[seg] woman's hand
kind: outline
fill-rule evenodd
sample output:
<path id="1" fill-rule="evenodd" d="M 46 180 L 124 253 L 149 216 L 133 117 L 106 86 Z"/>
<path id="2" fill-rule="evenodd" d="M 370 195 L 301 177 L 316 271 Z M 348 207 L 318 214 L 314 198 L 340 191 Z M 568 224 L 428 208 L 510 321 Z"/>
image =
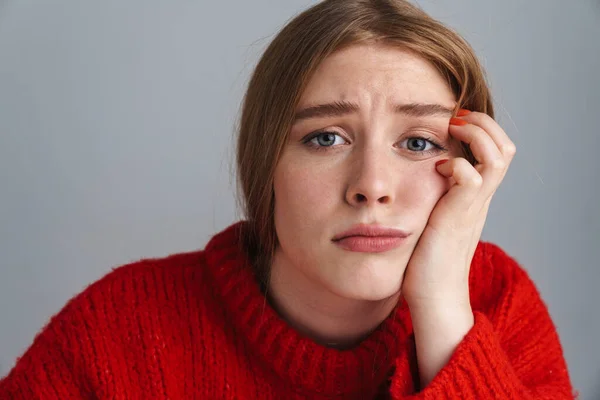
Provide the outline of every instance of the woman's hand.
<path id="1" fill-rule="evenodd" d="M 468 145 L 477 161 L 476 166 L 471 165 L 465 158 L 457 157 L 436 164 L 437 171 L 450 180 L 450 188 L 437 203 L 409 261 L 402 285 L 401 293 L 409 306 L 415 332 L 419 368 L 423 385 L 429 382 L 445 364 L 458 344 L 473 325 L 473 317 L 469 299 L 469 271 L 471 262 L 483 228 L 491 199 L 504 176 L 516 150 L 514 145 L 500 126 L 486 114 L 461 110 L 458 114 L 461 118 L 451 118 L 449 134 Z"/>
<path id="2" fill-rule="evenodd" d="M 437 171 L 450 180 L 451 186 L 447 193 L 439 200 L 431 214 L 427 224 L 409 261 L 402 286 L 402 293 L 409 305 L 445 303 L 469 303 L 468 280 L 470 264 L 484 225 L 491 198 L 502 180 L 515 153 L 515 146 L 500 126 L 486 114 L 461 110 L 458 114 L 460 118 L 450 119 L 449 133 L 458 140 L 468 144 L 478 163 L 475 167 L 464 158 L 458 157 L 436 163 Z"/>

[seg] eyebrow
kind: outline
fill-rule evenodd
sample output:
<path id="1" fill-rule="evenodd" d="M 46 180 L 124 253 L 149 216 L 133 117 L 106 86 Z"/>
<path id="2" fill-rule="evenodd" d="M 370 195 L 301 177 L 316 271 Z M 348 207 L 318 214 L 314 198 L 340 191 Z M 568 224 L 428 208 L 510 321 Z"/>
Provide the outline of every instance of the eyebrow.
<path id="1" fill-rule="evenodd" d="M 328 103 L 304 108 L 296 112 L 294 118 L 294 122 L 311 118 L 340 116 L 352 113 L 359 110 L 359 106 L 354 103 L 343 101 L 335 101 L 337 102 Z M 410 103 L 408 104 L 398 104 L 393 107 L 394 112 L 414 117 L 437 116 L 453 116 L 454 110 L 438 104 Z"/>

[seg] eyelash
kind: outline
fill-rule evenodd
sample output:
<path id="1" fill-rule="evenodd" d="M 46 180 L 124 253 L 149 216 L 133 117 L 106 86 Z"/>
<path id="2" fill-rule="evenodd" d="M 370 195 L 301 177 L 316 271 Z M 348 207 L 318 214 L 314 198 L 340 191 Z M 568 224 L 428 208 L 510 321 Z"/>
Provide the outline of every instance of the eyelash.
<path id="1" fill-rule="evenodd" d="M 407 150 L 415 154 L 427 154 L 438 151 L 446 151 L 447 149 L 443 146 L 436 140 L 429 136 L 411 136 L 404 140 L 417 139 L 421 139 L 426 141 L 430 143 L 434 148 L 429 150 L 419 151 Z M 341 137 L 338 133 L 330 131 L 319 131 L 309 135 L 303 141 L 303 143 L 312 149 L 316 151 L 328 151 L 332 146 L 321 146 L 313 144 L 312 140 L 324 134 L 332 134 Z"/>

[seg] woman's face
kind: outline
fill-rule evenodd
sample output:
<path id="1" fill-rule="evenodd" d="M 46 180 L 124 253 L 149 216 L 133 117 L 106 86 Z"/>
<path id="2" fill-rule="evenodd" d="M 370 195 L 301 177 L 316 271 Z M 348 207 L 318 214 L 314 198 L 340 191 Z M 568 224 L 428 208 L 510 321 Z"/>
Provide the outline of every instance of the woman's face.
<path id="1" fill-rule="evenodd" d="M 371 300 L 381 300 L 396 294 L 400 289 L 406 266 L 436 203 L 448 188 L 446 180 L 435 170 L 435 161 L 459 154 L 459 146 L 448 137 L 448 126 L 455 100 L 448 85 L 432 65 L 408 51 L 381 45 L 354 45 L 334 53 L 322 63 L 310 81 L 297 107 L 295 121 L 275 172 L 274 182 L 275 204 L 275 225 L 279 243 L 273 261 L 273 268 L 292 269 L 312 284 L 344 298 Z M 333 240 L 336 236 L 358 224 L 376 225 L 403 230 L 407 235 L 396 247 L 385 251 L 374 251 Z"/>

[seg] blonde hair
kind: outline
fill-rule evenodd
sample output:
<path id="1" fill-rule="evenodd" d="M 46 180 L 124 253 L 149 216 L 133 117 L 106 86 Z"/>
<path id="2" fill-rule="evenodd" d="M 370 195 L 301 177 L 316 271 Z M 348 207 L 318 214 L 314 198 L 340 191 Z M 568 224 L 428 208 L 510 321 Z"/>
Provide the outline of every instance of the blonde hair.
<path id="1" fill-rule="evenodd" d="M 295 110 L 305 87 L 315 70 L 324 59 L 335 51 L 352 44 L 378 42 L 412 51 L 431 63 L 447 81 L 457 100 L 457 107 L 485 113 L 493 117 L 493 107 L 484 72 L 472 48 L 460 35 L 432 18 L 422 10 L 405 0 L 325 0 L 311 7 L 294 18 L 277 34 L 260 59 L 251 77 L 243 103 L 237 145 L 237 166 L 239 198 L 248 228 L 242 231 L 242 242 L 262 284 L 266 284 L 271 262 L 277 243 L 274 221 L 274 202 L 273 179 L 275 169 L 292 124 Z M 463 147 L 467 158 L 474 163 L 474 159 L 468 148 Z"/>

